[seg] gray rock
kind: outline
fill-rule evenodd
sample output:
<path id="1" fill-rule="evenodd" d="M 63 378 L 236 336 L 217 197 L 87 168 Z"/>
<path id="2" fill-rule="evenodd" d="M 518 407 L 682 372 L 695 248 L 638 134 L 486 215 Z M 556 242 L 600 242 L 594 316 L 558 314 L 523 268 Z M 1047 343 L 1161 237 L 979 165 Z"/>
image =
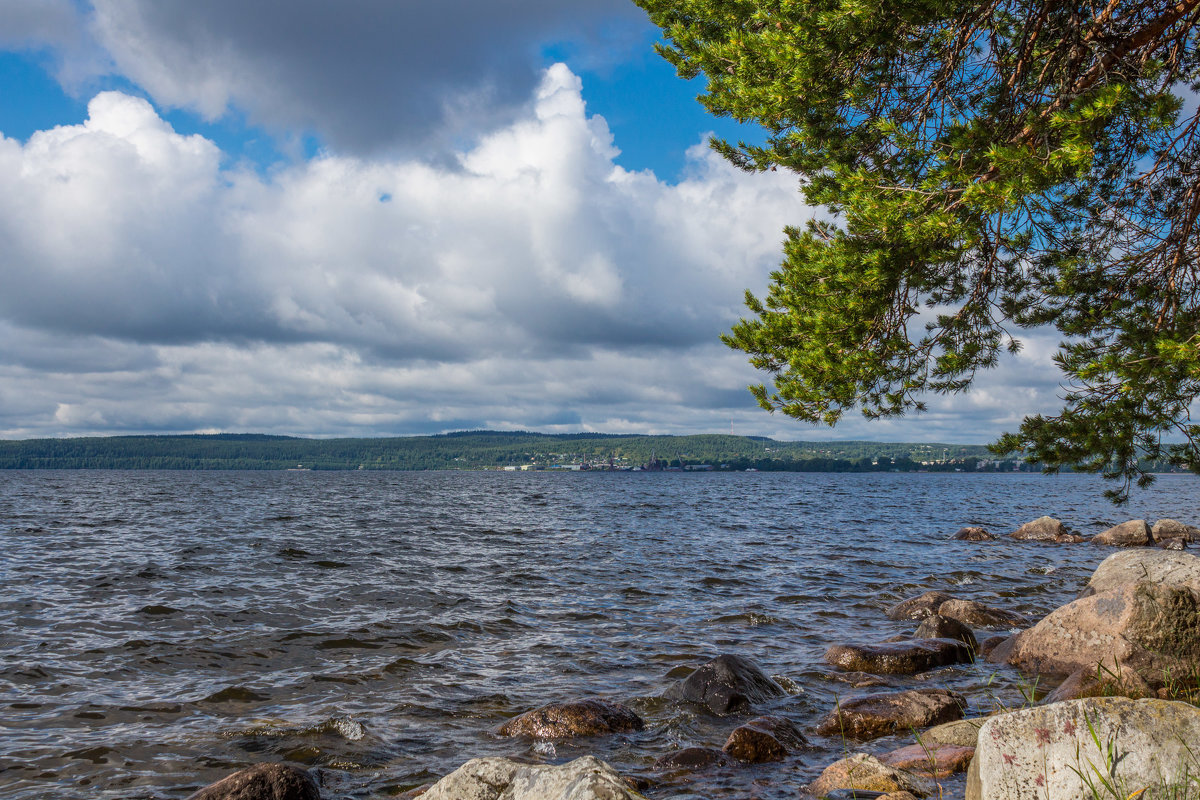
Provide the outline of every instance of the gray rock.
<path id="1" fill-rule="evenodd" d="M 1121 586 L 1142 581 L 1154 582 L 1165 586 L 1186 587 L 1200 598 L 1200 556 L 1184 553 L 1169 552 L 1150 549 L 1139 549 L 1115 553 L 1106 558 L 1095 570 L 1081 596 L 1086 597 Z"/>
<path id="2" fill-rule="evenodd" d="M 883 764 L 877 757 L 863 753 L 858 753 L 831 764 L 809 787 L 809 792 L 816 797 L 825 797 L 838 789 L 854 789 L 887 793 L 906 791 L 918 797 L 928 797 L 934 793 L 935 785 L 931 781 Z"/>
<path id="3" fill-rule="evenodd" d="M 422 796 L 423 800 L 634 800 L 642 797 L 610 766 L 592 756 L 584 756 L 561 766 L 524 764 L 507 759 L 494 757 L 473 759 L 440 780 Z"/>
<path id="4" fill-rule="evenodd" d="M 889 608 L 886 615 L 892 620 L 917 620 L 922 619 L 938 612 L 941 605 L 945 602 L 952 599 L 950 595 L 939 591 L 930 591 L 916 597 L 908 599 Z"/>
<path id="5" fill-rule="evenodd" d="M 1152 528 L 1152 540 L 1157 543 L 1164 543 L 1170 541 L 1177 541 L 1189 543 L 1200 541 L 1200 528 L 1185 524 L 1173 519 L 1159 519 Z"/>
<path id="6" fill-rule="evenodd" d="M 1028 800 L 1047 797 L 1057 800 L 1093 800 L 1081 776 L 1090 777 L 1098 786 L 1100 777 L 1111 779 L 1120 798 L 1133 797 L 1139 789 L 1150 788 L 1143 798 L 1166 798 L 1155 789 L 1179 782 L 1185 769 L 1194 777 L 1200 769 L 1194 744 L 1200 740 L 1200 709 L 1183 703 L 1121 698 L 1087 698 L 1031 708 L 989 718 L 981 728 L 977 751 L 968 774 L 965 800 Z M 1103 750 L 1091 738 L 1094 730 Z"/>
<path id="7" fill-rule="evenodd" d="M 693 703 L 704 706 L 717 715 L 745 711 L 753 704 L 785 695 L 785 691 L 753 663 L 736 655 L 722 655 L 705 663 L 688 676 L 667 689 L 662 696 L 667 699 Z"/>
<path id="8" fill-rule="evenodd" d="M 960 641 L 949 639 L 906 639 L 896 641 L 865 645 L 840 644 L 830 647 L 823 656 L 826 663 L 851 672 L 861 672 L 892 675 L 901 674 L 914 674 L 943 666 L 961 663 L 972 663 L 975 659 L 974 649 Z"/>
<path id="9" fill-rule="evenodd" d="M 1113 546 L 1145 546 L 1151 543 L 1151 529 L 1145 520 L 1131 520 L 1108 529 L 1098 534 L 1091 539 L 1091 544 Z"/>
<path id="10" fill-rule="evenodd" d="M 942 689 L 917 689 L 898 692 L 873 694 L 842 701 L 819 725 L 817 731 L 820 735 L 841 737 L 849 739 L 865 740 L 938 724 L 962 718 L 966 700 L 961 694 Z"/>
<path id="11" fill-rule="evenodd" d="M 938 613 L 926 618 L 918 627 L 913 635 L 915 639 L 954 639 L 977 651 L 978 643 L 971 629 L 958 619 Z"/>
<path id="12" fill-rule="evenodd" d="M 316 783 L 307 771 L 291 765 L 272 763 L 255 765 L 237 772 L 191 795 L 187 800 L 320 800 L 320 793 Z"/>

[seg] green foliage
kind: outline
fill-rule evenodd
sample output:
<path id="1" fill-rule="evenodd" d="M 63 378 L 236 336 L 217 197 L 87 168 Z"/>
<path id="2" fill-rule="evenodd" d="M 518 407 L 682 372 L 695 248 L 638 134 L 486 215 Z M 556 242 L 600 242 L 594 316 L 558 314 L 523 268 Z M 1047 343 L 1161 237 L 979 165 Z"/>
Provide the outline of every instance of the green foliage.
<path id="1" fill-rule="evenodd" d="M 794 171 L 808 204 L 825 212 L 785 232 L 784 259 L 764 297 L 745 296 L 751 314 L 724 338 L 772 380 L 752 389 L 762 407 L 833 426 L 852 407 L 873 418 L 923 410 L 923 395 L 963 391 L 1005 352 L 1019 350 L 1016 329 L 1053 325 L 1064 337 L 1056 360 L 1065 378 L 1062 414 L 1032 417 L 996 445 L 1001 453 L 1021 452 L 1052 470 L 1072 465 L 1124 480 L 1111 497 L 1126 500 L 1130 481 L 1149 481 L 1139 461 L 1149 458 L 1200 471 L 1199 435 L 1187 412 L 1200 391 L 1200 116 L 1181 117 L 1182 97 L 1200 83 L 1195 43 L 1200 0 L 1089 2 L 1032 0 L 636 0 L 664 32 L 659 51 L 685 79 L 703 75 L 708 85 L 700 100 L 713 114 L 759 122 L 770 136 L 762 147 L 714 140 L 713 147 L 743 169 Z"/>

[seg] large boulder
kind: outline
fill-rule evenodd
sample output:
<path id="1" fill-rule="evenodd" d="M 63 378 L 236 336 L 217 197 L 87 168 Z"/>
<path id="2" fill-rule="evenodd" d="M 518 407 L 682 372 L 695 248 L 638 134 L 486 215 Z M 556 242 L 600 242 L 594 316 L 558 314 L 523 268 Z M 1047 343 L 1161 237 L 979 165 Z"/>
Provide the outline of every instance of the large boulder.
<path id="1" fill-rule="evenodd" d="M 1200 597 L 1200 556 L 1185 553 L 1140 549 L 1115 553 L 1106 558 L 1095 570 L 1081 596 L 1085 597 L 1139 581 L 1147 581 L 1175 587 L 1186 587 Z"/>
<path id="2" fill-rule="evenodd" d="M 1139 796 L 1138 790 L 1150 788 L 1144 799 L 1183 796 L 1156 791 L 1179 783 L 1185 770 L 1194 778 L 1200 768 L 1196 743 L 1200 741 L 1200 709 L 1183 703 L 1121 698 L 1091 698 L 1035 707 L 989 718 L 981 728 L 978 747 L 968 775 L 965 800 L 1026 800 L 1049 797 L 1053 800 L 1093 800 L 1095 796 L 1085 784 L 1086 779 L 1099 787 L 1103 779 L 1114 787 L 1102 796 L 1123 798 Z"/>
<path id="3" fill-rule="evenodd" d="M 890 693 L 877 693 L 843 701 L 819 724 L 817 732 L 821 735 L 860 740 L 868 740 L 883 736 L 938 724 L 962 718 L 967 702 L 961 694 L 942 689 L 916 689 Z"/>
<path id="4" fill-rule="evenodd" d="M 808 788 L 809 793 L 818 798 L 825 797 L 837 789 L 854 789 L 887 793 L 906 791 L 917 797 L 928 797 L 934 793 L 935 787 L 932 781 L 884 764 L 874 756 L 863 753 L 858 753 L 838 761 L 826 768 Z"/>
<path id="5" fill-rule="evenodd" d="M 931 616 L 922 621 L 914 633 L 914 639 L 952 639 L 964 643 L 974 651 L 978 651 L 978 641 L 969 627 L 959 620 L 939 613 Z"/>
<path id="6" fill-rule="evenodd" d="M 1012 538 L 1018 540 L 1062 543 L 1067 542 L 1081 542 L 1086 540 L 1082 537 L 1071 533 L 1060 520 L 1047 516 L 1043 516 L 1033 521 L 1026 523 L 1009 535 Z"/>
<path id="7" fill-rule="evenodd" d="M 1114 546 L 1145 546 L 1151 544 L 1151 528 L 1145 520 L 1131 520 L 1108 529 L 1096 535 L 1090 540 L 1092 544 Z"/>
<path id="8" fill-rule="evenodd" d="M 990 628 L 1019 628 L 1028 626 L 1029 619 L 1018 613 L 991 607 L 973 600 L 951 599 L 942 604 L 937 611 L 938 615 L 951 618 L 970 626 Z"/>
<path id="9" fill-rule="evenodd" d="M 704 706 L 714 713 L 721 714 L 735 713 L 747 710 L 750 706 L 785 694 L 783 689 L 753 663 L 739 656 L 726 654 L 719 656 L 703 664 L 692 673 L 667 689 L 662 696 L 667 699 L 693 703 Z"/>
<path id="10" fill-rule="evenodd" d="M 808 748 L 809 744 L 804 735 L 796 725 L 785 718 L 774 716 L 763 716 L 755 719 L 733 730 L 722 749 L 727 754 L 739 761 L 750 763 L 759 763 L 782 760 L 793 751 Z"/>
<path id="11" fill-rule="evenodd" d="M 897 641 L 866 645 L 841 644 L 830 647 L 823 656 L 826 663 L 848 671 L 878 674 L 914 674 L 942 666 L 963 663 L 971 663 L 975 660 L 973 647 L 953 639 L 905 639 Z"/>
<path id="12" fill-rule="evenodd" d="M 643 797 L 631 789 L 628 783 L 610 766 L 592 756 L 585 756 L 560 766 L 523 764 L 509 759 L 494 757 L 473 759 L 440 780 L 422 796 L 422 800 L 632 800 Z"/>
<path id="13" fill-rule="evenodd" d="M 1179 541 L 1191 543 L 1200 541 L 1200 528 L 1185 524 L 1173 519 L 1161 519 L 1156 522 L 1151 531 L 1152 539 L 1155 543 L 1163 543 L 1171 541 Z"/>
<path id="14" fill-rule="evenodd" d="M 886 613 L 889 618 L 897 621 L 923 619 L 937 613 L 942 604 L 952 599 L 951 595 L 938 591 L 928 591 L 919 596 L 907 599 L 889 608 Z"/>
<path id="15" fill-rule="evenodd" d="M 255 765 L 237 772 L 192 794 L 187 800 L 320 800 L 320 793 L 317 784 L 307 771 L 291 765 L 272 763 Z"/>
<path id="16" fill-rule="evenodd" d="M 1016 635 L 989 654 L 988 661 L 1009 663 L 1031 673 L 1069 675 L 1079 669 L 1108 669 L 1119 673 L 1123 667 L 1131 668 L 1153 687 L 1161 686 L 1169 675 L 1187 674 L 1200 659 L 1200 599 L 1188 589 L 1140 581 L 1076 600 L 1054 611 L 1032 628 Z"/>
<path id="17" fill-rule="evenodd" d="M 623 705 L 594 700 L 584 700 L 573 702 L 552 704 L 527 712 L 504 723 L 497 732 L 502 736 L 527 736 L 539 739 L 559 739 L 633 732 L 644 729 L 644 722 L 636 713 Z"/>

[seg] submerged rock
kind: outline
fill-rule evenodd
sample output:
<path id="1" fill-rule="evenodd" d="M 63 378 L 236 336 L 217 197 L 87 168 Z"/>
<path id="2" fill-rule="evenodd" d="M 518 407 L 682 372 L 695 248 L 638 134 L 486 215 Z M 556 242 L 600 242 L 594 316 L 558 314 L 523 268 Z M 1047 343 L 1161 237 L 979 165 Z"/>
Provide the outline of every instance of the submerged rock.
<path id="1" fill-rule="evenodd" d="M 914 634 L 914 639 L 951 639 L 961 642 L 974 650 L 978 650 L 978 643 L 971 629 L 957 619 L 939 613 L 926 618 L 918 627 Z"/>
<path id="2" fill-rule="evenodd" d="M 440 780 L 421 797 L 425 800 L 635 800 L 642 797 L 609 765 L 592 756 L 585 756 L 560 766 L 523 764 L 509 759 L 494 757 L 473 759 Z"/>
<path id="3" fill-rule="evenodd" d="M 540 739 L 559 739 L 633 732 L 644 729 L 644 722 L 636 713 L 623 705 L 595 700 L 584 700 L 573 702 L 552 704 L 527 712 L 504 723 L 497 732 L 502 736 L 527 736 Z"/>
<path id="4" fill-rule="evenodd" d="M 831 665 L 848 671 L 882 674 L 914 674 L 942 666 L 961 663 L 970 663 L 974 661 L 974 652 L 972 648 L 960 641 L 949 639 L 906 639 L 869 645 L 835 645 L 829 648 L 824 655 L 824 660 Z"/>
<path id="5" fill-rule="evenodd" d="M 809 748 L 809 744 L 803 734 L 795 724 L 785 718 L 774 716 L 764 716 L 750 721 L 732 731 L 722 749 L 727 754 L 739 761 L 750 763 L 759 763 L 782 760 L 794 750 Z"/>
<path id="6" fill-rule="evenodd" d="M 1108 529 L 1090 539 L 1092 544 L 1113 546 L 1144 546 L 1151 543 L 1151 529 L 1145 520 L 1131 520 Z"/>
<path id="7" fill-rule="evenodd" d="M 929 591 L 919 596 L 902 601 L 888 609 L 887 616 L 891 619 L 900 621 L 905 620 L 920 620 L 937 613 L 943 603 L 952 599 L 950 595 L 940 591 Z"/>
<path id="8" fill-rule="evenodd" d="M 753 663 L 739 656 L 726 654 L 710 660 L 666 690 L 662 696 L 667 699 L 693 703 L 704 706 L 714 713 L 723 714 L 745 711 L 753 704 L 785 695 L 784 690 Z"/>
<path id="9" fill-rule="evenodd" d="M 972 526 L 962 528 L 950 538 L 961 541 L 986 541 L 995 540 L 999 538 L 982 527 Z"/>
<path id="10" fill-rule="evenodd" d="M 307 771 L 291 765 L 272 763 L 255 765 L 237 772 L 191 795 L 187 800 L 320 800 L 320 793 L 316 783 Z"/>
<path id="11" fill-rule="evenodd" d="M 891 693 L 878 693 L 843 701 L 818 726 L 817 733 L 827 736 L 839 736 L 850 739 L 865 740 L 960 719 L 967 704 L 963 695 L 943 689 L 915 689 Z"/>
<path id="12" fill-rule="evenodd" d="M 826 768 L 808 789 L 811 794 L 819 798 L 828 796 L 836 789 L 856 789 L 886 793 L 906 791 L 918 797 L 927 797 L 935 791 L 935 785 L 928 780 L 884 764 L 876 757 L 863 753 L 858 753 L 838 761 Z"/>
<path id="13" fill-rule="evenodd" d="M 1062 522 L 1049 516 L 1043 516 L 1033 521 L 1026 523 L 1012 533 L 1010 537 L 1017 540 L 1065 543 L 1086 541 L 1082 536 L 1070 533 Z"/>
<path id="14" fill-rule="evenodd" d="M 723 751 L 713 748 L 692 746 L 666 754 L 655 761 L 654 768 L 661 771 L 697 771 L 727 764 L 729 760 Z"/>
<path id="15" fill-rule="evenodd" d="M 953 599 L 942 604 L 937 613 L 941 616 L 955 619 L 966 625 L 989 628 L 1002 628 L 1025 627 L 1029 625 L 1029 620 L 1022 614 L 1001 609 L 994 608 L 973 600 Z"/>
<path id="16" fill-rule="evenodd" d="M 1085 784 L 1085 778 L 1099 787 L 1101 779 L 1111 782 L 1120 798 L 1140 796 L 1137 790 L 1151 788 L 1144 798 L 1172 797 L 1171 786 L 1183 796 L 1184 769 L 1194 776 L 1197 770 L 1195 744 L 1200 738 L 1200 709 L 1183 703 L 1121 698 L 1090 698 L 1025 709 L 989 718 L 981 729 L 978 748 L 967 777 L 966 800 L 1024 800 L 1047 797 L 1057 800 L 1091 800 L 1094 796 Z"/>

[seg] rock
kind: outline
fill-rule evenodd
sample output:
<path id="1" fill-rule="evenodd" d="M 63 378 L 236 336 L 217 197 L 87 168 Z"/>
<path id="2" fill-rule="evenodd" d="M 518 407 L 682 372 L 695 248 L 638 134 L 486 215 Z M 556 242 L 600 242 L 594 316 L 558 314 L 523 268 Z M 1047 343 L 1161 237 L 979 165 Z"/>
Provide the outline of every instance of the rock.
<path id="1" fill-rule="evenodd" d="M 705 747 L 687 747 L 660 757 L 654 764 L 655 770 L 679 770 L 696 771 L 726 764 L 728 760 L 725 753 L 721 750 Z"/>
<path id="2" fill-rule="evenodd" d="M 894 620 L 911 620 L 922 619 L 938 612 L 941 605 L 945 602 L 952 599 L 950 595 L 937 591 L 929 591 L 917 597 L 911 598 L 895 605 L 888 609 L 887 616 Z"/>
<path id="3" fill-rule="evenodd" d="M 907 639 L 870 645 L 835 645 L 829 648 L 824 655 L 825 662 L 848 671 L 882 674 L 913 674 L 942 666 L 961 663 L 972 663 L 975 659 L 973 649 L 960 641 L 948 639 Z"/>
<path id="4" fill-rule="evenodd" d="M 966 770 L 975 751 L 974 746 L 916 744 L 901 748 L 879 756 L 880 761 L 890 766 L 930 778 L 943 778 Z"/>
<path id="5" fill-rule="evenodd" d="M 897 792 L 891 792 L 880 796 L 879 800 L 917 800 L 917 797 L 910 792 L 904 791 Z"/>
<path id="6" fill-rule="evenodd" d="M 792 750 L 808 748 L 809 744 L 803 734 L 795 724 L 783 718 L 774 716 L 764 716 L 750 721 L 732 731 L 723 748 L 724 752 L 739 761 L 750 763 L 760 763 L 783 760 Z"/>
<path id="7" fill-rule="evenodd" d="M 1164 543 L 1170 541 L 1178 541 L 1190 543 L 1200 541 L 1200 528 L 1185 524 L 1173 519 L 1161 519 L 1156 522 L 1151 531 L 1152 540 L 1157 543 Z"/>
<path id="8" fill-rule="evenodd" d="M 1085 597 L 1139 581 L 1148 581 L 1174 587 L 1186 586 L 1200 598 L 1200 556 L 1190 554 L 1148 550 L 1132 550 L 1111 554 L 1095 570 L 1081 596 Z"/>
<path id="9" fill-rule="evenodd" d="M 938 613 L 926 618 L 918 627 L 913 637 L 917 639 L 952 639 L 967 645 L 974 651 L 978 649 L 978 643 L 971 629 L 957 619 Z"/>
<path id="10" fill-rule="evenodd" d="M 237 772 L 191 795 L 187 800 L 320 800 L 320 793 L 317 784 L 306 770 L 286 764 L 271 763 L 255 765 Z"/>
<path id="11" fill-rule="evenodd" d="M 592 756 L 585 756 L 559 766 L 525 764 L 503 758 L 494 757 L 473 759 L 440 780 L 422 796 L 423 800 L 532 800 L 633 800 L 641 798 L 613 768 Z"/>
<path id="12" fill-rule="evenodd" d="M 1098 664 L 1115 672 L 1128 665 L 1153 687 L 1161 686 L 1168 674 L 1186 674 L 1200 659 L 1200 600 L 1188 589 L 1142 581 L 1121 586 L 1074 601 L 1054 611 L 1032 628 L 1016 635 L 988 655 L 988 661 L 1004 661 L 1029 672 L 1067 675 L 1079 669 L 1096 669 Z"/>
<path id="13" fill-rule="evenodd" d="M 849 684 L 852 688 L 899 687 L 901 683 L 899 679 L 886 676 L 876 675 L 864 672 L 835 672 L 827 674 L 827 677 Z"/>
<path id="14" fill-rule="evenodd" d="M 1122 667 L 1117 671 L 1097 666 L 1090 668 L 1080 668 L 1067 677 L 1061 684 L 1042 699 L 1043 704 L 1093 697 L 1110 696 L 1119 696 L 1137 698 L 1153 696 L 1153 689 L 1133 670 L 1127 666 Z"/>
<path id="15" fill-rule="evenodd" d="M 1200 741 L 1200 709 L 1183 703 L 1121 698 L 1090 698 L 1025 709 L 989 718 L 981 729 L 978 749 L 967 778 L 966 800 L 1024 800 L 1048 797 L 1057 800 L 1090 800 L 1095 796 L 1086 788 L 1081 774 L 1099 785 L 1111 763 L 1117 797 L 1135 797 L 1138 789 L 1174 783 L 1181 778 L 1179 771 L 1186 768 L 1196 775 L 1195 742 Z M 1096 747 L 1091 730 L 1104 748 L 1113 747 L 1111 756 Z M 1148 792 L 1145 796 L 1159 798 L 1175 795 Z"/>
<path id="16" fill-rule="evenodd" d="M 1144 546 L 1151 543 L 1151 529 L 1145 520 L 1131 520 L 1120 524 L 1094 536 L 1091 540 L 1091 544 L 1114 546 Z"/>
<path id="17" fill-rule="evenodd" d="M 1048 516 L 1044 516 L 1025 524 L 1009 535 L 1013 539 L 1029 541 L 1056 542 L 1060 543 L 1086 541 L 1083 537 L 1070 533 L 1061 521 Z"/>
<path id="18" fill-rule="evenodd" d="M 966 625 L 991 628 L 1023 628 L 1031 623 L 1025 616 L 1014 612 L 993 608 L 973 600 L 951 599 L 942 604 L 937 613 L 941 616 L 955 619 Z"/>
<path id="19" fill-rule="evenodd" d="M 990 533 L 982 527 L 969 526 L 961 529 L 952 536 L 950 539 L 964 541 L 988 541 L 998 539 L 996 535 Z"/>
<path id="20" fill-rule="evenodd" d="M 858 753 L 838 761 L 826 768 L 816 780 L 809 786 L 808 791 L 816 797 L 824 797 L 837 789 L 857 789 L 887 793 L 906 791 L 918 797 L 927 797 L 935 791 L 934 784 L 930 781 L 886 765 L 874 756 Z"/>
<path id="21" fill-rule="evenodd" d="M 950 745 L 975 748 L 978 737 L 979 729 L 988 717 L 977 717 L 947 722 L 930 728 L 920 734 L 919 739 L 921 744 L 933 746 Z"/>
<path id="22" fill-rule="evenodd" d="M 1187 543 L 1182 539 L 1170 539 L 1161 543 L 1160 547 L 1162 550 L 1181 551 L 1187 549 Z"/>
<path id="23" fill-rule="evenodd" d="M 981 642 L 979 646 L 979 655 L 989 660 L 992 653 L 1002 644 L 1010 639 L 1010 636 L 1002 635 L 998 635 L 989 637 Z"/>
<path id="24" fill-rule="evenodd" d="M 552 704 L 527 712 L 504 723 L 497 732 L 502 736 L 527 736 L 539 739 L 559 739 L 633 732 L 644 729 L 644 722 L 634 711 L 622 705 L 593 700 Z"/>
<path id="25" fill-rule="evenodd" d="M 662 696 L 667 699 L 694 703 L 705 706 L 717 715 L 745 711 L 753 704 L 784 695 L 784 690 L 750 661 L 735 655 L 721 655 L 702 665 L 690 675 L 668 688 Z"/>
<path id="26" fill-rule="evenodd" d="M 820 724 L 817 731 L 820 735 L 839 736 L 849 739 L 866 740 L 918 728 L 922 728 L 962 718 L 967 702 L 961 694 L 941 689 L 914 689 L 899 692 L 871 694 L 841 702 Z"/>

